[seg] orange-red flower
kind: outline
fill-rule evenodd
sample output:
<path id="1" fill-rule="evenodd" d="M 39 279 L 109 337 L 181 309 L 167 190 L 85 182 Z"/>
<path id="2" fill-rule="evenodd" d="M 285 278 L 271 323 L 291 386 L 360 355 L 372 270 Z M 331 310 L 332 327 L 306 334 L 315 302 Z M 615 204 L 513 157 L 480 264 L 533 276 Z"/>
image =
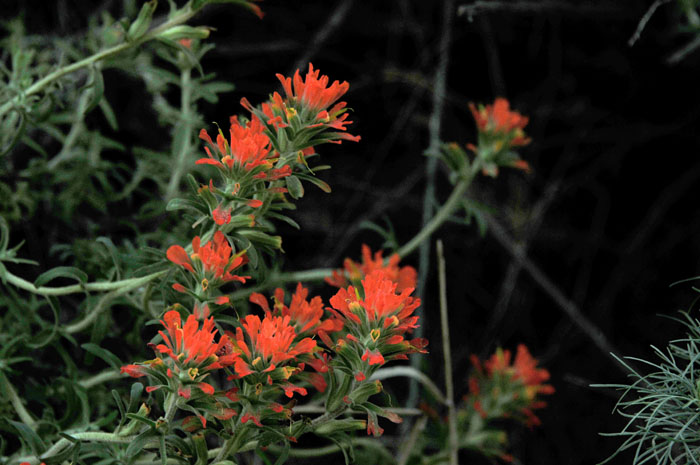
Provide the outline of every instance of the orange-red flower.
<path id="1" fill-rule="evenodd" d="M 291 376 L 303 370 L 304 363 L 294 363 L 300 357 L 310 357 L 316 348 L 316 341 L 308 337 L 298 340 L 294 327 L 290 323 L 290 316 L 274 316 L 268 313 L 262 320 L 256 315 L 249 315 L 241 320 L 242 327 L 236 328 L 236 333 L 232 337 L 233 349 L 238 356 L 234 363 L 236 375 L 232 378 L 241 378 L 251 375 L 255 375 L 258 382 L 265 380 L 270 385 L 276 381 L 288 397 L 292 397 L 295 391 L 305 396 L 306 389 L 293 385 L 288 381 Z"/>
<path id="2" fill-rule="evenodd" d="M 499 350 L 488 360 L 484 362 L 484 367 L 489 374 L 497 372 L 508 374 L 515 380 L 521 380 L 526 387 L 527 397 L 532 400 L 538 393 L 546 394 L 550 394 L 554 392 L 554 388 L 550 385 L 543 384 L 551 377 L 547 369 L 537 368 L 537 360 L 532 357 L 525 345 L 519 343 L 515 359 L 511 366 L 511 352 L 508 350 Z"/>
<path id="3" fill-rule="evenodd" d="M 362 291 L 351 286 L 346 289 L 342 288 L 331 298 L 330 302 L 333 310 L 338 312 L 339 316 L 345 320 L 346 336 L 335 344 L 335 351 L 353 350 L 361 360 L 371 366 L 384 364 L 386 360 L 406 358 L 406 354 L 414 352 L 424 352 L 427 341 L 423 339 L 405 340 L 403 335 L 417 327 L 418 316 L 412 314 L 419 305 L 421 300 L 410 296 L 414 288 L 407 288 L 397 293 L 398 284 L 389 279 L 382 269 L 373 271 L 361 281 Z M 355 373 L 364 371 L 363 367 L 352 367 Z M 328 337 L 321 331 L 319 335 L 326 341 Z M 325 343 L 330 346 L 330 339 Z"/>
<path id="4" fill-rule="evenodd" d="M 550 375 L 546 369 L 537 368 L 537 360 L 531 356 L 526 346 L 520 344 L 517 349 L 515 360 L 511 361 L 511 351 L 499 349 L 487 360 L 482 365 L 476 356 L 472 356 L 472 362 L 476 369 L 476 374 L 469 379 L 469 396 L 473 407 L 483 418 L 512 417 L 519 417 L 527 424 L 531 426 L 541 424 L 539 419 L 532 411 L 546 406 L 546 402 L 536 399 L 539 394 L 546 395 L 554 393 L 554 387 L 544 383 L 549 379 Z"/>
<path id="5" fill-rule="evenodd" d="M 322 319 L 324 315 L 323 303 L 321 297 L 317 296 L 308 301 L 309 290 L 298 283 L 295 293 L 292 296 L 289 306 L 284 304 L 285 293 L 283 289 L 279 288 L 276 289 L 273 297 L 274 303 L 273 311 L 271 311 L 267 300 L 262 294 L 256 293 L 251 294 L 250 301 L 258 305 L 264 310 L 266 314 L 278 314 L 282 316 L 288 316 L 290 319 L 290 323 L 294 328 L 297 334 L 308 333 L 316 334 L 320 331 L 330 332 L 339 331 L 342 327 L 342 321 L 336 318 Z"/>
<path id="6" fill-rule="evenodd" d="M 243 283 L 251 277 L 231 274 L 231 272 L 249 261 L 245 255 L 241 253 L 232 256 L 232 249 L 225 235 L 220 231 L 216 231 L 212 240 L 202 245 L 200 237 L 196 236 L 192 241 L 192 254 L 188 255 L 184 248 L 178 245 L 170 246 L 165 256 L 172 262 L 183 267 L 194 275 L 201 283 L 203 289 L 231 281 L 237 281 Z"/>
<path id="7" fill-rule="evenodd" d="M 260 110 L 256 109 L 245 98 L 241 100 L 241 104 L 250 111 L 259 115 L 269 125 L 277 129 L 291 127 L 295 130 L 312 130 L 312 133 L 304 138 L 308 141 L 311 136 L 321 137 L 315 142 L 330 142 L 339 143 L 343 140 L 359 141 L 360 137 L 346 133 L 347 125 L 352 124 L 348 119 L 347 106 L 346 102 L 337 102 L 348 91 L 349 83 L 336 81 L 329 85 L 330 80 L 326 75 L 320 75 L 320 70 L 315 70 L 310 62 L 308 71 L 303 79 L 298 69 L 292 78 L 277 74 L 285 92 L 286 98 L 275 92 L 272 96 L 270 101 L 262 104 Z M 319 131 L 327 128 L 337 131 L 323 136 L 317 136 Z M 298 148 L 305 150 L 308 146 Z"/>
<path id="8" fill-rule="evenodd" d="M 269 138 L 264 132 L 265 127 L 254 114 L 249 122 L 241 124 L 236 116 L 232 116 L 230 120 L 231 124 L 229 132 L 230 136 L 229 141 L 219 132 L 215 144 L 205 129 L 200 130 L 199 137 L 208 143 L 211 147 L 217 151 L 217 157 L 213 156 L 209 147 L 204 147 L 209 158 L 200 158 L 195 164 L 210 164 L 222 169 L 234 170 L 239 169 L 250 171 L 262 165 L 264 169 L 270 169 L 275 158 L 271 153 L 271 146 Z"/>
<path id="9" fill-rule="evenodd" d="M 333 271 L 333 276 L 324 279 L 329 284 L 338 287 L 345 287 L 349 284 L 348 279 L 353 282 L 358 282 L 373 271 L 380 270 L 384 273 L 386 277 L 397 284 L 396 292 L 401 292 L 406 289 L 411 288 L 415 288 L 416 284 L 417 272 L 413 267 L 409 266 L 399 267 L 398 265 L 400 258 L 398 254 L 393 254 L 386 264 L 382 256 L 382 251 L 376 251 L 373 256 L 371 250 L 365 243 L 361 247 L 362 263 L 358 263 L 349 258 L 345 259 L 343 269 Z"/>
<path id="10" fill-rule="evenodd" d="M 498 133 L 506 135 L 513 134 L 513 139 L 509 141 L 511 146 L 522 146 L 529 143 L 530 139 L 524 136 L 523 128 L 528 124 L 529 118 L 520 114 L 519 112 L 510 110 L 510 105 L 507 99 L 499 97 L 491 104 L 484 106 L 480 104 L 478 108 L 471 102 L 469 106 L 480 132 L 493 133 Z"/>

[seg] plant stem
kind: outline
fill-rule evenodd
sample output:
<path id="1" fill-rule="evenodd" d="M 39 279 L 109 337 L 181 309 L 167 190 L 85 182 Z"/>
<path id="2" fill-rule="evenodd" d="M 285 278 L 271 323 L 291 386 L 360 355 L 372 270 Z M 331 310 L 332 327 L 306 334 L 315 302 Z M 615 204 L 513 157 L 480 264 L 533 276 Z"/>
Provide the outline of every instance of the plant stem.
<path id="1" fill-rule="evenodd" d="M 57 296 L 89 291 L 99 291 L 97 292 L 117 290 L 126 287 L 133 288 L 138 287 L 162 276 L 167 273 L 167 269 L 141 277 L 133 278 L 117 281 L 96 282 L 57 287 L 35 287 L 34 284 L 19 277 L 13 274 L 8 271 L 5 276 L 5 281 L 19 288 L 39 295 L 50 296 Z"/>
<path id="2" fill-rule="evenodd" d="M 31 415 L 26 409 L 20 398 L 7 378 L 1 370 L 0 372 L 0 384 L 3 390 L 9 399 L 17 414 L 23 423 L 33 430 L 35 430 L 36 422 Z"/>
<path id="3" fill-rule="evenodd" d="M 165 403 L 166 406 L 165 411 L 165 420 L 170 423 L 173 419 L 177 410 L 177 405 L 178 395 L 174 393 L 168 393 Z"/>
<path id="4" fill-rule="evenodd" d="M 121 378 L 120 372 L 116 370 L 108 370 L 93 376 L 83 379 L 77 383 L 82 387 L 88 389 L 105 382 Z"/>
<path id="5" fill-rule="evenodd" d="M 437 244 L 438 272 L 439 284 L 441 326 L 446 392 L 446 404 L 448 408 L 448 421 L 449 435 L 448 439 L 449 457 L 449 465 L 458 465 L 458 446 L 457 425 L 456 410 L 454 400 L 454 390 L 451 353 L 450 345 L 449 324 L 447 310 L 447 298 L 445 264 L 444 254 L 442 241 L 438 239 Z"/>
<path id="6" fill-rule="evenodd" d="M 19 95 L 4 103 L 0 108 L 0 117 L 12 109 L 19 99 L 23 97 L 25 98 L 38 93 L 53 82 L 66 75 L 99 61 L 109 58 L 129 49 L 134 48 L 146 42 L 155 38 L 172 27 L 183 23 L 192 17 L 197 11 L 192 11 L 189 7 L 178 15 L 156 27 L 136 40 L 119 44 L 85 58 L 74 63 L 60 68 L 49 74 L 37 81 Z"/>
<path id="7" fill-rule="evenodd" d="M 176 131 L 182 131 L 182 141 L 175 159 L 175 166 L 170 178 L 165 195 L 166 202 L 175 197 L 178 192 L 180 181 L 187 167 L 186 163 L 191 150 L 191 143 L 193 128 L 193 117 L 191 109 L 192 88 L 191 83 L 191 68 L 181 70 L 180 80 L 181 94 L 181 101 L 180 124 L 175 126 Z M 174 140 L 178 140 L 179 136 L 175 135 Z"/>

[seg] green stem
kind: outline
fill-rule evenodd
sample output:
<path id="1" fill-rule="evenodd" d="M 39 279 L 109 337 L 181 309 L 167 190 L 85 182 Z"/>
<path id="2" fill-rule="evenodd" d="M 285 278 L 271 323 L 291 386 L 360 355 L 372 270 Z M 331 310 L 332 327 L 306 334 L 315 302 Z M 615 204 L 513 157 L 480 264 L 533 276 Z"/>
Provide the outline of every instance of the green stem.
<path id="1" fill-rule="evenodd" d="M 417 249 L 423 241 L 428 240 L 433 233 L 452 215 L 459 205 L 464 195 L 471 184 L 476 174 L 481 168 L 480 158 L 475 158 L 467 175 L 458 181 L 448 199 L 440 208 L 430 221 L 426 223 L 419 233 L 397 251 L 398 255 L 403 258 Z"/>
<path id="2" fill-rule="evenodd" d="M 2 371 L 0 371 L 0 385 L 2 385 L 2 389 L 9 399 L 17 414 L 21 421 L 33 430 L 35 430 L 36 422 L 28 411 L 27 411 L 18 395 L 9 381 Z"/>
<path id="3" fill-rule="evenodd" d="M 88 441 L 110 443 L 115 443 L 128 444 L 134 440 L 137 436 L 119 436 L 113 433 L 101 432 L 78 432 L 76 433 L 69 433 L 69 436 L 80 441 Z M 26 456 L 17 458 L 10 461 L 10 463 L 20 463 L 27 462 L 33 465 L 38 465 L 44 459 L 57 454 L 66 447 L 74 443 L 66 438 L 62 438 L 52 446 L 38 458 L 35 456 Z M 158 444 L 157 442 L 147 442 L 143 448 Z"/>
<path id="4" fill-rule="evenodd" d="M 165 405 L 166 405 L 165 414 L 165 418 L 167 422 L 171 422 L 173 419 L 177 410 L 177 405 L 178 395 L 174 393 L 169 393 L 166 398 Z"/>
<path id="5" fill-rule="evenodd" d="M 99 61 L 109 58 L 129 49 L 134 48 L 156 37 L 174 26 L 184 23 L 196 13 L 189 8 L 159 26 L 155 27 L 150 31 L 137 40 L 120 44 L 99 52 L 67 66 L 62 67 L 47 75 L 33 84 L 22 93 L 3 104 L 0 108 L 0 117 L 2 116 L 15 106 L 20 98 L 25 98 L 38 93 L 50 84 L 64 76 Z"/>
<path id="6" fill-rule="evenodd" d="M 448 408 L 448 422 L 449 434 L 448 439 L 449 461 L 449 465 L 458 465 L 458 451 L 459 445 L 457 427 L 457 414 L 454 399 L 454 390 L 449 328 L 449 323 L 447 311 L 447 301 L 446 278 L 444 253 L 442 241 L 438 240 L 437 245 L 438 271 L 441 325 L 446 391 L 446 404 Z"/>
<path id="7" fill-rule="evenodd" d="M 183 131 L 182 139 L 182 143 L 175 159 L 175 167 L 171 175 L 165 196 L 166 202 L 173 198 L 178 192 L 181 179 L 187 168 L 187 160 L 191 150 L 191 144 L 193 129 L 193 118 L 191 104 L 192 97 L 191 74 L 191 68 L 181 69 L 181 79 L 180 83 L 181 91 L 181 107 L 180 122 L 181 128 L 175 127 Z M 175 135 L 175 141 L 179 137 Z"/>
<path id="8" fill-rule="evenodd" d="M 57 296 L 89 291 L 99 291 L 97 292 L 117 290 L 121 288 L 128 287 L 131 289 L 138 287 L 166 274 L 168 270 L 164 270 L 141 277 L 122 280 L 118 281 L 96 282 L 57 287 L 35 287 L 34 284 L 8 272 L 5 274 L 5 280 L 16 287 L 39 295 L 50 296 Z"/>
<path id="9" fill-rule="evenodd" d="M 121 378 L 121 373 L 117 370 L 108 370 L 93 376 L 83 379 L 77 383 L 82 387 L 88 389 L 103 383 Z"/>

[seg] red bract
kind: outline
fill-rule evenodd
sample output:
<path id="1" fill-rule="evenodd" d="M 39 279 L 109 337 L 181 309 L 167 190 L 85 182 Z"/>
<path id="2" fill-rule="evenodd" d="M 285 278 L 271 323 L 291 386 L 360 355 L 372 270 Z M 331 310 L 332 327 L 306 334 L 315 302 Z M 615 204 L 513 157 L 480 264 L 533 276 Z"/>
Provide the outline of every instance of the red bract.
<path id="1" fill-rule="evenodd" d="M 300 357 L 310 358 L 316 348 L 316 342 L 308 337 L 298 340 L 294 328 L 290 323 L 290 316 L 273 316 L 268 313 L 262 320 L 256 315 L 249 315 L 241 320 L 242 327 L 236 328 L 236 332 L 232 339 L 234 350 L 238 356 L 235 362 L 235 378 L 241 378 L 251 375 L 258 375 L 255 380 L 260 381 L 264 380 L 270 385 L 277 381 L 288 397 L 292 396 L 295 391 L 305 395 L 307 391 L 291 384 L 287 381 L 293 374 L 303 371 L 304 363 L 293 363 Z"/>
<path id="2" fill-rule="evenodd" d="M 510 111 L 510 105 L 507 99 L 498 97 L 493 104 L 484 106 L 480 104 L 478 108 L 472 103 L 468 105 L 474 117 L 478 129 L 482 132 L 508 134 L 513 134 L 513 139 L 509 141 L 511 146 L 522 146 L 529 143 L 530 139 L 524 136 L 523 129 L 527 125 L 529 118 L 520 114 L 516 111 Z"/>
<path id="3" fill-rule="evenodd" d="M 262 104 L 260 110 L 256 109 L 245 98 L 241 100 L 241 104 L 250 111 L 259 115 L 269 125 L 277 129 L 292 127 L 294 131 L 301 130 L 312 130 L 314 135 L 325 128 L 337 131 L 327 135 L 319 136 L 319 141 L 338 143 L 342 140 L 359 141 L 361 137 L 351 135 L 346 133 L 347 125 L 352 124 L 349 120 L 345 102 L 336 102 L 349 90 L 349 84 L 345 81 L 341 83 L 336 81 L 329 85 L 330 80 L 326 75 L 320 75 L 320 70 L 315 70 L 310 62 L 307 75 L 303 79 L 298 69 L 292 78 L 277 74 L 286 94 L 286 99 L 275 91 L 270 101 Z M 299 147 L 304 149 L 309 147 Z"/>
<path id="4" fill-rule="evenodd" d="M 161 353 L 167 355 L 176 362 L 176 366 L 179 370 L 197 368 L 199 372 L 220 368 L 234 363 L 236 356 L 229 351 L 230 343 L 226 334 L 220 338 L 218 343 L 213 342 L 217 332 L 213 317 L 206 319 L 200 328 L 195 314 L 189 315 L 183 328 L 180 314 L 175 310 L 166 312 L 161 323 L 166 331 L 158 331 L 165 343 L 156 345 L 155 349 Z"/>
<path id="5" fill-rule="evenodd" d="M 373 256 L 371 250 L 367 245 L 362 244 L 362 264 L 358 263 L 349 258 L 345 259 L 343 269 L 333 271 L 332 277 L 325 279 L 328 284 L 342 288 L 348 285 L 348 279 L 356 283 L 371 273 L 378 270 L 382 271 L 386 277 L 397 284 L 396 292 L 401 292 L 406 289 L 411 288 L 415 288 L 416 284 L 417 272 L 413 267 L 409 266 L 399 267 L 398 265 L 400 258 L 398 254 L 393 254 L 386 264 L 382 256 L 382 251 L 376 251 Z"/>
<path id="6" fill-rule="evenodd" d="M 550 378 L 549 372 L 545 369 L 537 368 L 537 360 L 532 357 L 525 345 L 519 344 L 517 348 L 517 353 L 512 365 L 510 363 L 512 353 L 508 350 L 499 350 L 488 360 L 484 362 L 484 367 L 489 374 L 500 372 L 510 375 L 513 379 L 522 381 L 528 389 L 528 396 L 531 400 L 537 393 L 550 394 L 554 392 L 554 388 L 550 385 L 542 384 Z"/>
<path id="7" fill-rule="evenodd" d="M 361 281 L 363 293 L 352 286 L 340 290 L 330 300 L 332 307 L 344 319 L 346 332 L 345 339 L 339 339 L 334 348 L 341 353 L 346 350 L 352 350 L 369 366 L 384 364 L 386 360 L 406 358 L 406 354 L 416 352 L 426 353 L 424 347 L 428 344 L 425 339 L 404 340 L 404 334 L 417 327 L 418 316 L 412 315 L 414 310 L 420 305 L 420 300 L 411 296 L 412 288 L 403 289 L 400 294 L 396 294 L 397 284 L 387 277 L 383 270 L 375 270 Z M 328 346 L 332 343 L 322 331 L 320 335 Z M 353 372 L 364 371 L 362 366 L 353 366 Z"/>
<path id="8" fill-rule="evenodd" d="M 247 262 L 247 257 L 243 254 L 232 255 L 232 249 L 224 234 L 220 231 L 216 231 L 212 240 L 202 245 L 200 237 L 196 236 L 192 242 L 192 254 L 188 255 L 184 248 L 178 245 L 171 246 L 167 251 L 166 256 L 172 262 L 184 268 L 195 275 L 205 289 L 210 285 L 217 285 L 231 281 L 237 281 L 243 283 L 251 277 L 230 274 L 231 272 Z"/>
<path id="9" fill-rule="evenodd" d="M 295 292 L 292 296 L 289 306 L 285 305 L 284 300 L 285 295 L 284 290 L 279 288 L 275 290 L 274 297 L 275 302 L 273 311 L 271 311 L 267 300 L 262 294 L 256 293 L 251 294 L 250 301 L 257 304 L 264 310 L 266 314 L 278 314 L 282 316 L 288 316 L 290 319 L 290 323 L 294 328 L 298 335 L 307 332 L 316 334 L 320 331 L 333 332 L 342 329 L 342 321 L 335 318 L 331 318 L 323 320 L 324 312 L 322 299 L 317 296 L 308 301 L 308 289 L 303 287 L 299 282 Z"/>
<path id="10" fill-rule="evenodd" d="M 213 156 L 209 147 L 204 147 L 209 158 L 202 158 L 196 161 L 196 164 L 210 164 L 224 170 L 231 170 L 242 169 L 246 171 L 251 171 L 255 168 L 262 165 L 267 169 L 271 168 L 274 157 L 270 156 L 271 147 L 269 138 L 264 132 L 264 126 L 254 114 L 249 122 L 241 124 L 236 116 L 231 116 L 230 135 L 228 142 L 223 135 L 219 132 L 215 144 L 205 129 L 200 130 L 199 137 L 210 144 L 217 152 L 217 157 Z"/>

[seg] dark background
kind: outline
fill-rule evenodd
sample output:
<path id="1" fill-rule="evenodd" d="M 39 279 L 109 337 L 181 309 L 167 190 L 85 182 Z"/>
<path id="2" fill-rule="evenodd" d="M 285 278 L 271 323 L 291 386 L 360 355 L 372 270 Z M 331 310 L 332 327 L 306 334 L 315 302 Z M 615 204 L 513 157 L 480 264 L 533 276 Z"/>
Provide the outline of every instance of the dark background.
<path id="1" fill-rule="evenodd" d="M 700 162 L 698 158 L 698 91 L 700 50 L 670 64 L 668 58 L 694 38 L 674 1 L 659 8 L 633 47 L 627 44 L 651 1 L 561 1 L 474 2 L 485 7 L 469 17 L 453 15 L 441 140 L 464 144 L 475 140 L 475 128 L 467 104 L 507 96 L 514 108 L 531 118 L 526 131 L 534 141 L 519 152 L 533 168 L 530 174 L 505 169 L 497 179 L 479 178 L 469 194 L 493 209 L 492 226 L 482 238 L 474 225 L 447 224 L 435 236 L 445 241 L 453 352 L 458 395 L 467 394 L 468 354 L 490 355 L 498 344 L 509 349 L 524 342 L 552 375 L 557 392 L 539 414 L 544 425 L 534 429 L 514 428 L 512 453 L 525 464 L 595 464 L 611 454 L 622 441 L 598 433 L 619 431 L 624 422 L 612 412 L 618 393 L 589 384 L 624 382 L 626 373 L 574 321 L 552 297 L 558 294 L 601 333 L 617 354 L 651 358 L 650 343 L 661 347 L 684 331 L 680 325 L 657 315 L 672 315 L 690 305 L 694 295 L 689 283 L 668 287 L 673 282 L 700 274 Z M 217 104 L 199 108 L 206 120 L 225 123 L 230 115 L 243 112 L 238 102 L 243 95 L 256 105 L 280 87 L 274 73 L 291 74 L 310 60 L 328 77 L 351 82 L 345 99 L 353 110 L 349 132 L 363 136 L 361 142 L 319 147 L 322 159 L 334 168 L 320 176 L 334 188 L 330 196 L 310 186 L 293 217 L 302 225 L 301 233 L 282 227 L 287 271 L 339 266 L 346 255 L 357 259 L 362 242 L 378 248 L 383 240 L 375 233 L 357 227 L 361 221 L 391 222 L 400 243 L 408 241 L 420 228 L 430 119 L 445 5 L 438 1 L 266 1 L 260 4 L 266 14 L 263 21 L 236 7 L 212 6 L 193 21 L 216 28 L 209 40 L 217 45 L 202 61 L 203 69 L 237 86 Z M 67 36 L 87 27 L 87 16 L 104 8 L 119 16 L 118 1 L 95 4 L 65 0 L 54 2 L 26 2 L 8 15 L 24 10 L 28 32 Z M 170 135 L 149 119 L 142 84 L 106 72 L 107 95 L 118 98 L 125 133 L 143 140 L 161 136 L 166 146 Z M 442 386 L 436 267 L 433 252 L 423 309 L 423 324 L 432 349 L 425 371 Z M 504 244 L 524 246 L 530 268 L 523 270 Z M 442 167 L 437 176 L 438 199 L 444 201 L 451 189 Z M 532 265 L 540 270 L 548 287 L 532 278 Z M 417 253 L 404 260 L 417 267 Z M 629 463 L 631 458 L 623 455 L 613 463 Z"/>

